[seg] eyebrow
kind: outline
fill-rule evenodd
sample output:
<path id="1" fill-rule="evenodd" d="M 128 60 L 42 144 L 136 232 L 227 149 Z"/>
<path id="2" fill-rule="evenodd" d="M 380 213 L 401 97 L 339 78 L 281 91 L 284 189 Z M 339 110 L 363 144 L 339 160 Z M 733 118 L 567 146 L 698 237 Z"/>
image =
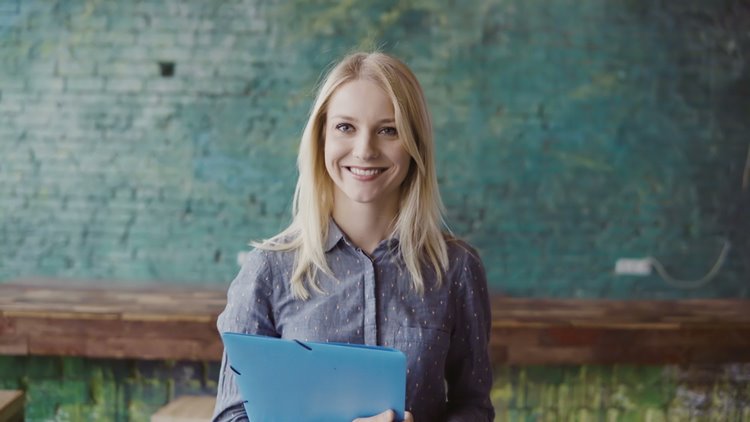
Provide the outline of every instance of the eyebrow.
<path id="1" fill-rule="evenodd" d="M 345 120 L 354 121 L 359 121 L 355 118 L 350 116 L 338 114 L 329 117 L 333 119 L 337 118 Z M 395 122 L 395 118 L 385 118 L 378 120 L 376 123 L 378 124 L 391 123 Z"/>

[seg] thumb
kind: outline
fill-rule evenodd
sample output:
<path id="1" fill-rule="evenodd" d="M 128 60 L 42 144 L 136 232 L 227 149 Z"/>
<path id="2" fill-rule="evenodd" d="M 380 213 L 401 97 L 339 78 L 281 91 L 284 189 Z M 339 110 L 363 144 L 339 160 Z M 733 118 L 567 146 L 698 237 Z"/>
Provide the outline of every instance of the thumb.
<path id="1" fill-rule="evenodd" d="M 394 411 L 390 409 L 376 416 L 375 421 L 378 422 L 391 422 L 395 421 L 395 413 Z"/>
<path id="2" fill-rule="evenodd" d="M 395 413 L 391 410 L 387 410 L 375 416 L 366 418 L 357 418 L 352 422 L 393 422 L 395 418 Z"/>

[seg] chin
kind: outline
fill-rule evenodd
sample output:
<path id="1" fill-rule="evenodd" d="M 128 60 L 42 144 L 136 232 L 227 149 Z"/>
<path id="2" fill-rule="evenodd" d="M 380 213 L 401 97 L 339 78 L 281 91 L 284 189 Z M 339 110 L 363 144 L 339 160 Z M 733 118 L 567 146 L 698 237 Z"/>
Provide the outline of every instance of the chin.
<path id="1" fill-rule="evenodd" d="M 382 200 L 381 196 L 376 194 L 371 194 L 359 192 L 351 192 L 346 194 L 346 197 L 353 202 L 361 204 L 371 204 L 376 203 Z"/>
<path id="2" fill-rule="evenodd" d="M 351 201 L 361 204 L 369 204 L 376 203 L 378 199 L 379 198 L 375 198 L 367 196 L 348 196 Z"/>

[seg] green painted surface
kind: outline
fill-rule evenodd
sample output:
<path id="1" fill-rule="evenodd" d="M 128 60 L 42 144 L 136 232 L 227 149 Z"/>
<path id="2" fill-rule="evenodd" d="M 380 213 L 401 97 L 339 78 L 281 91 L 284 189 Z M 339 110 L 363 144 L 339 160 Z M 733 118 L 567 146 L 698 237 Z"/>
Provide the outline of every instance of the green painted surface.
<path id="1" fill-rule="evenodd" d="M 492 397 L 499 421 L 740 421 L 750 420 L 750 365 L 663 367 L 618 365 L 569 367 L 563 366 L 498 367 L 495 371 L 495 382 Z M 187 394 L 212 394 L 216 392 L 217 363 L 205 365 L 194 363 L 102 360 L 70 358 L 36 358 L 0 357 L 0 388 L 27 388 L 26 416 L 28 421 L 148 421 L 151 414 L 174 397 Z M 23 368 L 38 366 L 63 368 L 63 372 L 25 372 Z"/>
<path id="2" fill-rule="evenodd" d="M 496 420 L 505 421 L 740 421 L 750 420 L 750 399 L 748 388 L 748 366 L 732 365 L 677 368 L 673 367 L 620 366 L 612 366 L 498 368 L 495 375 L 496 380 L 492 398 L 497 412 Z"/>
<path id="3" fill-rule="evenodd" d="M 215 394 L 218 375 L 218 364 L 183 363 L 145 361 L 107 360 L 49 357 L 14 357 L 0 356 L 0 389 L 22 389 L 26 391 L 26 421 L 149 421 L 152 414 L 175 396 L 202 394 Z M 57 368 L 57 371 L 48 371 L 43 368 Z"/>
<path id="4" fill-rule="evenodd" d="M 746 297 L 750 296 L 750 207 L 740 185 L 750 130 L 749 11 L 740 1 L 478 1 L 467 2 L 401 1 L 199 1 L 0 0 L 0 282 L 31 276 L 227 285 L 237 270 L 235 255 L 247 248 L 247 241 L 274 234 L 288 222 L 297 144 L 321 69 L 351 49 L 379 46 L 409 62 L 422 82 L 433 113 L 437 138 L 440 182 L 452 228 L 481 249 L 494 290 L 517 296 L 636 298 Z M 750 420 L 748 368 L 729 365 L 706 370 L 646 367 L 499 368 L 494 396 L 500 420 L 657 421 Z M 142 420 L 174 395 L 215 390 L 215 365 L 73 359 L 0 357 L 0 387 L 28 390 L 28 420 Z M 617 257 L 657 256 L 677 278 L 699 278 L 712 266 L 726 237 L 733 246 L 718 276 L 703 288 L 686 291 L 670 288 L 657 277 L 617 277 L 611 273 Z M 159 63 L 174 63 L 174 76 L 161 77 Z"/>

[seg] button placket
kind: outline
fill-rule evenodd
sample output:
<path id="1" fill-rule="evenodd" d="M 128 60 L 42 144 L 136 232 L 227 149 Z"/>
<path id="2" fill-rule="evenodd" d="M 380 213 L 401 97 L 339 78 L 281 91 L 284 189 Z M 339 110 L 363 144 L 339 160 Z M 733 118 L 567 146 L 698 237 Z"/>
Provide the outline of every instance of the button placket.
<path id="1" fill-rule="evenodd" d="M 364 279 L 364 290 L 363 295 L 365 302 L 364 329 L 365 337 L 365 343 L 369 345 L 377 345 L 377 334 L 376 313 L 374 293 L 375 283 L 375 272 L 374 263 L 369 258 L 363 261 L 364 271 L 363 277 Z"/>

